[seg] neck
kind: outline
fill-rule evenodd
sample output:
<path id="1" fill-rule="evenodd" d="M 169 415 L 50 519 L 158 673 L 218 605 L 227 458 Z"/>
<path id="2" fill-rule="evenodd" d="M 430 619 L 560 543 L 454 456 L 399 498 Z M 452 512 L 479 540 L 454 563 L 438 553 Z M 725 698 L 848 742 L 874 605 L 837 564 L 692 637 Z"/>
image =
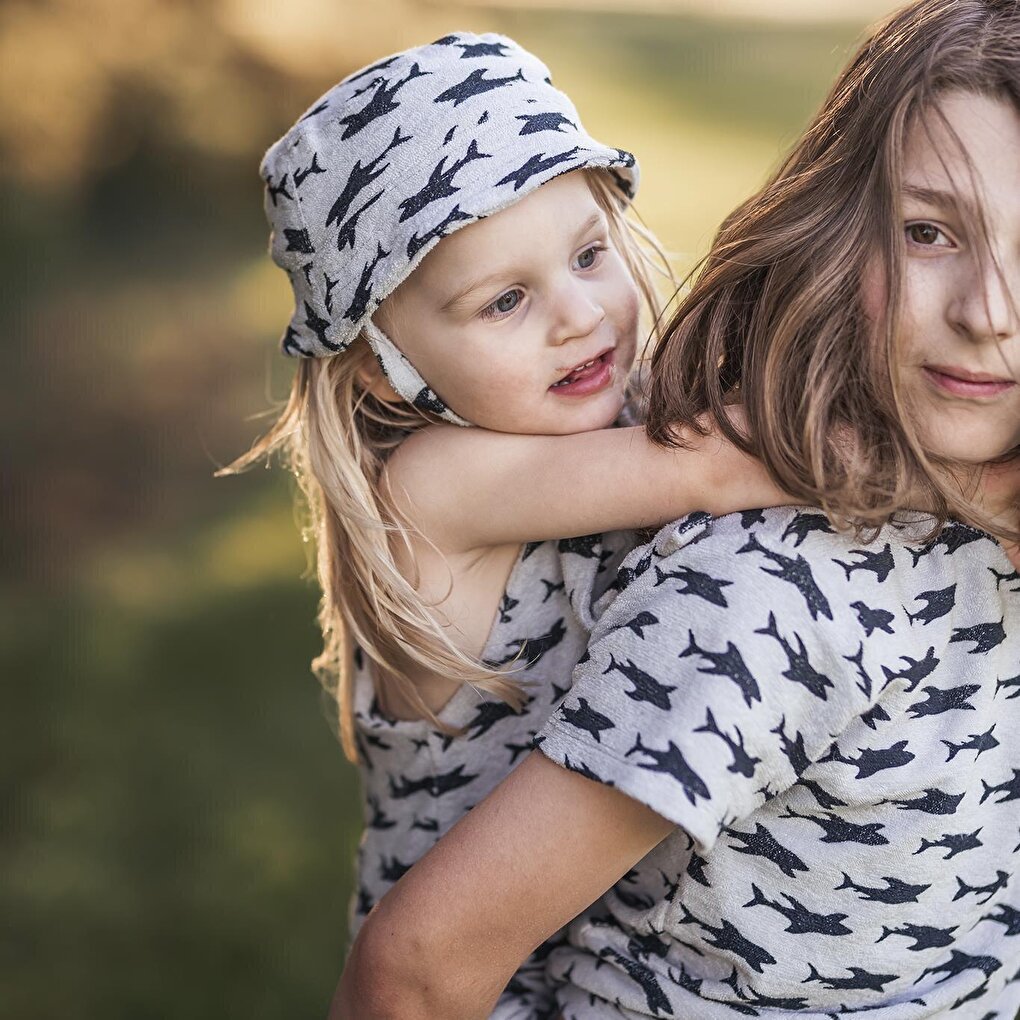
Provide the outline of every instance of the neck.
<path id="1" fill-rule="evenodd" d="M 965 474 L 954 472 L 954 479 L 967 504 L 974 512 L 974 523 L 996 534 L 1012 563 L 1020 569 L 1020 544 L 1012 540 L 1020 531 L 1020 457 L 1015 457 L 1010 460 L 1000 463 L 988 463 L 975 468 Z"/>

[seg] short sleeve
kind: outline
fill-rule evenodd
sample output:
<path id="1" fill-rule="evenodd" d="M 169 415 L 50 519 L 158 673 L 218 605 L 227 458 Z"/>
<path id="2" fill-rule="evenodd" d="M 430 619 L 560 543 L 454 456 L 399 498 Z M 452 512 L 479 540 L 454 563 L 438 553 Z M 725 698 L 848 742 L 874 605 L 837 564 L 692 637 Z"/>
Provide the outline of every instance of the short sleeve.
<path id="1" fill-rule="evenodd" d="M 704 853 L 721 831 L 793 785 L 802 772 L 828 750 L 839 733 L 869 709 L 880 693 L 871 682 L 864 644 L 851 640 L 847 617 L 848 584 L 833 555 L 805 557 L 787 527 L 790 513 L 766 511 L 716 518 L 700 514 L 663 529 L 650 544 L 634 550 L 621 566 L 615 597 L 605 607 L 592 634 L 587 653 L 575 669 L 571 692 L 537 737 L 536 746 L 554 762 L 621 790 L 687 831 Z"/>

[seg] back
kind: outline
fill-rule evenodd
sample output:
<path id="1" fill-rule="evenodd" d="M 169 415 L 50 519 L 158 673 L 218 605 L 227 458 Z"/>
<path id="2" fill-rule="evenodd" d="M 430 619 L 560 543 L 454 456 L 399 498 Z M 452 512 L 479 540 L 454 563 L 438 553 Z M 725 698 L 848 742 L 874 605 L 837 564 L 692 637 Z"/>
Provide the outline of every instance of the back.
<path id="1" fill-rule="evenodd" d="M 528 686 L 528 700 L 521 714 L 492 696 L 462 685 L 438 714 L 441 721 L 466 730 L 461 736 L 445 736 L 423 720 L 397 720 L 384 715 L 374 697 L 371 679 L 363 668 L 356 670 L 355 718 L 364 804 L 364 829 L 358 852 L 358 891 L 352 907 L 352 937 L 380 897 L 468 811 L 485 797 L 530 750 L 532 739 L 567 692 L 573 668 L 585 649 L 592 624 L 592 603 L 615 576 L 615 568 L 634 542 L 630 533 L 619 533 L 523 545 L 501 598 L 481 658 L 495 666 L 518 657 L 523 668 L 513 675 Z M 517 972 L 510 997 L 530 1001 L 536 1010 L 548 998 L 541 953 Z M 515 1016 L 502 1001 L 494 1016 Z"/>
<path id="2" fill-rule="evenodd" d="M 1013 1018 L 1020 1001 L 1020 899 L 1014 886 L 1020 839 L 1020 743 L 1020 578 L 997 543 L 979 531 L 952 523 L 932 545 L 917 545 L 910 530 L 888 528 L 867 548 L 835 533 L 818 512 L 775 509 L 717 518 L 698 515 L 665 529 L 625 561 L 619 594 L 605 609 L 571 693 L 540 736 L 541 748 L 551 759 L 615 785 L 679 826 L 570 929 L 570 941 L 550 961 L 565 1018 L 661 1015 L 662 1011 L 709 1020 L 739 1013 L 780 1017 L 832 1017 L 860 1009 L 881 1020 L 948 1015 Z"/>

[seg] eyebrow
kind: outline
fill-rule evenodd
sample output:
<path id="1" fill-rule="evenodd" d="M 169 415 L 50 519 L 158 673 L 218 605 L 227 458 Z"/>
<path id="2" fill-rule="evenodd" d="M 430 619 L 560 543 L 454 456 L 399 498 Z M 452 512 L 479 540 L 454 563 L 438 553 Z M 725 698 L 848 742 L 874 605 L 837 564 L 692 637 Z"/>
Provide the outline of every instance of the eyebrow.
<path id="1" fill-rule="evenodd" d="M 944 210 L 959 211 L 971 211 L 971 203 L 961 199 L 957 194 L 951 191 L 929 188 L 918 185 L 904 183 L 901 189 L 903 195 L 929 205 L 935 206 Z"/>
<path id="2" fill-rule="evenodd" d="M 469 280 L 463 287 L 458 288 L 456 292 L 441 305 L 440 311 L 445 312 L 458 305 L 464 303 L 465 299 L 478 290 L 490 286 L 495 283 L 517 275 L 519 267 L 508 265 L 484 276 Z M 574 235 L 574 241 L 596 227 L 604 225 L 604 217 L 601 210 L 596 210 L 580 225 Z"/>

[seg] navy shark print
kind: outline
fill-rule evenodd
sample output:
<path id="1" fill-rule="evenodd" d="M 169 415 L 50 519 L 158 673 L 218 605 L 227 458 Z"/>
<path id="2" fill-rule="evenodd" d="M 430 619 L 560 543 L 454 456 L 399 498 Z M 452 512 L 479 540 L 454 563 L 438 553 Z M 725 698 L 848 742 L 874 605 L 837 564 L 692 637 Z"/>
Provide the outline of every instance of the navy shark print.
<path id="1" fill-rule="evenodd" d="M 531 114 L 520 114 L 514 119 L 525 122 L 518 133 L 522 135 L 533 134 L 548 131 L 562 132 L 566 126 L 575 128 L 578 126 L 558 111 L 554 112 Z"/>
<path id="2" fill-rule="evenodd" d="M 519 167 L 499 180 L 496 185 L 513 183 L 515 192 L 519 190 L 533 177 L 544 173 L 551 168 L 571 160 L 579 151 L 576 146 L 568 150 L 547 156 L 543 153 L 535 154 Z"/>
<path id="3" fill-rule="evenodd" d="M 486 78 L 484 69 L 475 69 L 464 80 L 446 90 L 434 99 L 435 103 L 451 102 L 456 107 L 477 95 L 483 94 L 499 88 L 507 87 L 518 81 L 526 81 L 522 70 L 515 75 L 502 77 Z"/>
<path id="4" fill-rule="evenodd" d="M 380 262 L 390 255 L 390 251 L 384 250 L 381 244 L 378 244 L 375 256 L 364 265 L 359 283 L 356 288 L 351 304 L 343 314 L 343 317 L 352 320 L 360 318 L 365 312 L 372 297 L 370 282 Z"/>
<path id="5" fill-rule="evenodd" d="M 918 541 L 925 529 L 910 522 L 887 526 L 866 546 L 831 527 L 817 511 L 777 508 L 672 524 L 624 560 L 617 580 L 600 599 L 588 651 L 575 670 L 573 687 L 535 739 L 540 752 L 559 764 L 576 763 L 675 824 L 674 831 L 570 928 L 569 942 L 552 950 L 547 964 L 563 1020 L 668 1016 L 715 1020 L 736 1016 L 837 1018 L 860 1011 L 881 1020 L 991 1016 L 1012 1020 L 1020 1007 L 1020 892 L 1017 882 L 1020 743 L 1003 738 L 1020 724 L 1020 603 L 1003 550 L 974 530 L 952 523 L 934 543 Z M 634 978 L 637 963 L 669 1000 L 653 1009 Z M 600 721 L 597 736 L 566 721 L 577 709 Z M 703 579 L 726 579 L 726 587 L 705 588 Z M 654 933 L 654 953 L 641 949 L 648 932 Z"/>
<path id="6" fill-rule="evenodd" d="M 348 214 L 358 196 L 389 169 L 390 164 L 384 160 L 394 149 L 412 139 L 411 134 L 403 134 L 398 125 L 391 140 L 378 156 L 363 165 L 360 160 L 356 161 L 351 170 L 343 189 L 330 208 L 325 221 L 326 226 L 338 223 L 337 249 L 342 252 L 345 247 L 354 247 L 356 243 L 354 228 L 359 217 L 383 195 L 384 189 L 380 188 L 360 206 L 356 212 L 348 218 Z"/>
<path id="7" fill-rule="evenodd" d="M 914 613 L 908 613 L 907 618 L 912 623 L 920 621 L 924 626 L 950 613 L 955 605 L 956 584 L 952 584 L 941 590 L 922 592 L 915 597 L 915 601 L 923 601 L 925 604 L 924 608 Z"/>
<path id="8" fill-rule="evenodd" d="M 443 219 L 421 235 L 416 232 L 412 234 L 407 246 L 407 258 L 414 258 L 420 250 L 434 239 L 446 236 L 450 228 L 459 222 L 463 222 L 472 219 L 470 215 L 462 211 L 456 204 Z"/>
<path id="9" fill-rule="evenodd" d="M 420 191 L 401 202 L 399 206 L 401 211 L 400 220 L 402 222 L 418 214 L 430 204 L 451 197 L 460 190 L 453 182 L 458 172 L 475 160 L 493 158 L 491 154 L 480 152 L 476 141 L 472 140 L 464 156 L 460 159 L 452 162 L 447 167 L 447 156 L 442 157 L 431 173 L 428 181 Z"/>
<path id="10" fill-rule="evenodd" d="M 430 73 L 422 70 L 418 64 L 414 64 L 405 76 L 392 83 L 384 79 L 379 79 L 375 91 L 366 105 L 356 112 L 339 119 L 344 128 L 341 139 L 345 141 L 358 133 L 374 121 L 397 110 L 400 104 L 396 99 L 397 93 L 411 81 Z"/>

